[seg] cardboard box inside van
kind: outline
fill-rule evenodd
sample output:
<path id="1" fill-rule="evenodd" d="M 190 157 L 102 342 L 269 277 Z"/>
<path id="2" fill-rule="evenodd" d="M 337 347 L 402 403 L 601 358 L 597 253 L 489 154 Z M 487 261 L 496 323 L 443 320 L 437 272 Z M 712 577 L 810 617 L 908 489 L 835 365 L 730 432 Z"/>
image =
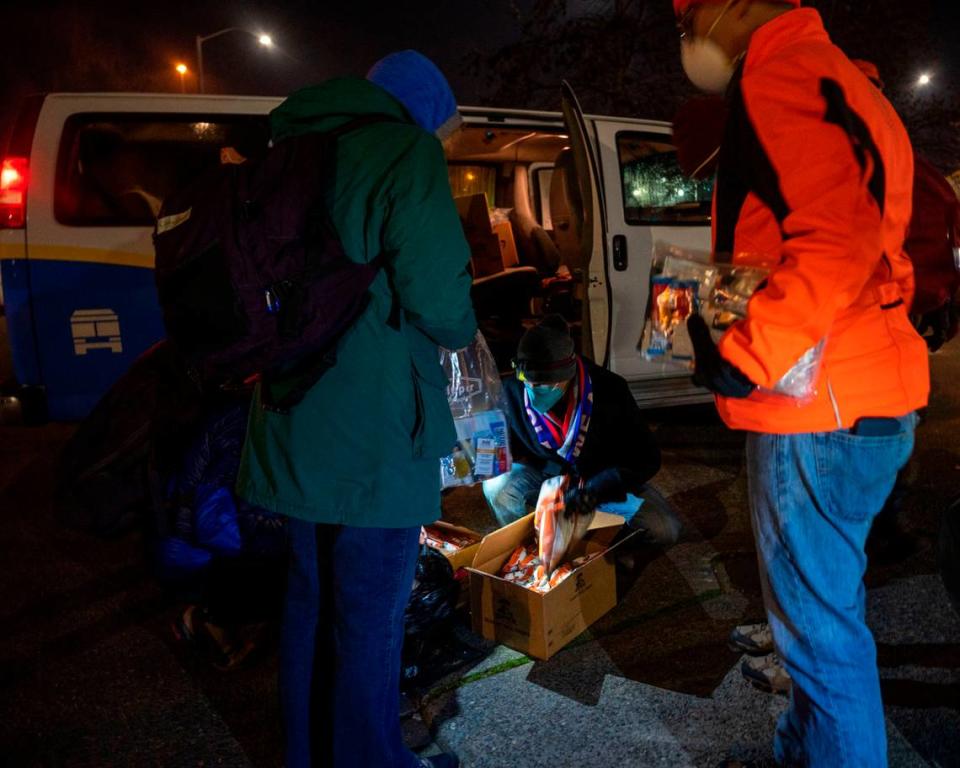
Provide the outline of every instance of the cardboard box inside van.
<path id="1" fill-rule="evenodd" d="M 470 572 L 472 629 L 487 639 L 500 643 L 539 659 L 547 660 L 616 605 L 617 596 L 614 557 L 617 550 L 639 531 L 632 531 L 614 543 L 625 522 L 621 516 L 598 512 L 585 538 L 570 555 L 569 559 L 597 552 L 605 553 L 576 569 L 562 582 L 546 593 L 535 592 L 500 577 L 500 569 L 516 547 L 532 540 L 534 533 L 533 513 L 486 536 L 478 547 Z"/>

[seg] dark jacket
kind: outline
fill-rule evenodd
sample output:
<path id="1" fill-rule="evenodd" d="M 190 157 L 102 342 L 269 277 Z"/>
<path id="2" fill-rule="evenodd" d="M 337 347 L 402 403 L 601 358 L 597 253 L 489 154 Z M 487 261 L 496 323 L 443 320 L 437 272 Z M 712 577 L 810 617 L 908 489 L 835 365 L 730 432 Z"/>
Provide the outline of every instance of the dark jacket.
<path id="1" fill-rule="evenodd" d="M 367 527 L 409 527 L 431 522 L 440 516 L 439 459 L 450 451 L 456 438 L 437 346 L 458 349 L 472 342 L 477 327 L 470 299 L 469 251 L 452 196 L 441 142 L 411 121 L 404 108 L 385 91 L 365 80 L 339 79 L 295 93 L 270 115 L 274 141 L 305 132 L 331 130 L 356 117 L 368 114 L 391 114 L 398 122 L 372 124 L 339 138 L 336 153 L 336 174 L 325 193 L 331 217 L 349 259 L 367 263 L 384 251 L 387 264 L 371 287 L 369 307 L 341 339 L 336 363 L 287 415 L 264 411 L 255 397 L 237 485 L 241 496 L 256 506 L 312 522 Z M 390 321 L 396 303 L 400 310 L 398 331 Z"/>
<path id="2" fill-rule="evenodd" d="M 589 482 L 594 480 L 601 501 L 621 499 L 625 493 L 637 493 L 646 482 L 658 472 L 661 462 L 660 451 L 625 380 L 621 377 L 585 360 L 592 383 L 594 398 L 592 416 L 583 448 L 571 467 L 557 453 L 540 444 L 525 409 L 523 384 L 514 377 L 504 382 L 504 396 L 510 430 L 511 450 L 514 461 L 552 476 L 572 472 Z"/>

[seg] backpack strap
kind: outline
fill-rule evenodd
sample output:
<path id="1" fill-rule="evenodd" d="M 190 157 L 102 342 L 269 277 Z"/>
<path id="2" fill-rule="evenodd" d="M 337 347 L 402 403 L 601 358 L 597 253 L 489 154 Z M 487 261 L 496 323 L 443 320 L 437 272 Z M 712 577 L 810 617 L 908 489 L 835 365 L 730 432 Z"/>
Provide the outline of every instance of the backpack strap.
<path id="1" fill-rule="evenodd" d="M 270 395 L 271 386 L 270 377 L 264 376 L 262 380 L 261 393 L 261 404 L 264 409 L 282 414 L 288 414 L 291 408 L 300 402 L 326 371 L 334 367 L 337 361 L 336 347 L 307 358 L 292 369 L 284 372 L 284 378 L 293 380 L 292 388 L 277 400 Z M 355 118 L 332 130 L 321 134 L 322 138 L 334 144 L 339 137 L 369 125 L 380 123 L 406 123 L 403 119 L 387 114 L 373 113 Z M 388 324 L 399 331 L 400 323 L 400 306 L 391 285 L 392 304 Z M 387 260 L 386 253 L 382 251 L 369 263 L 378 271 L 385 267 Z M 332 235 L 337 234 L 327 211 L 323 211 L 323 224 Z M 328 167 L 322 169 L 322 174 L 330 171 Z M 333 156 L 331 151 L 326 157 Z"/>

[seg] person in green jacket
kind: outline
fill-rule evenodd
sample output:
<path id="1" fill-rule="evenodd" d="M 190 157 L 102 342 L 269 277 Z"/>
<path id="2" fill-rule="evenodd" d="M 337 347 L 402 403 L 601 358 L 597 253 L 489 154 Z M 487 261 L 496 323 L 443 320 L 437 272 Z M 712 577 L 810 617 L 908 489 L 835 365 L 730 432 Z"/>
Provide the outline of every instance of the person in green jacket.
<path id="1" fill-rule="evenodd" d="M 366 79 L 336 79 L 294 93 L 270 114 L 273 142 L 304 133 L 327 131 L 365 114 L 391 117 L 344 134 L 337 141 L 335 173 L 327 181 L 326 204 L 348 257 L 367 263 L 383 252 L 387 263 L 372 286 L 369 307 L 340 341 L 336 363 L 286 416 L 263 409 L 255 392 L 238 480 L 238 493 L 251 503 L 289 516 L 290 560 L 281 647 L 280 682 L 287 768 L 318 765 L 400 768 L 459 765 L 451 754 L 419 759 L 403 745 L 399 717 L 399 683 L 404 611 L 412 588 L 420 526 L 440 518 L 439 460 L 456 442 L 437 346 L 458 349 L 472 342 L 477 327 L 470 299 L 469 252 L 451 193 L 441 141 L 460 125 L 450 85 L 434 64 L 417 52 L 405 51 L 388 56 L 373 66 Z"/>

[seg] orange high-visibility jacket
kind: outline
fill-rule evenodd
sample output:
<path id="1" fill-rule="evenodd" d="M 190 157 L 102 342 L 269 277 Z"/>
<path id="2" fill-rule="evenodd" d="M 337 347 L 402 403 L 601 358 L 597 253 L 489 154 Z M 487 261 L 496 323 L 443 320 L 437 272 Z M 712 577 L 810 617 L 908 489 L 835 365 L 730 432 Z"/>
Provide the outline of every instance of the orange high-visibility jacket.
<path id="1" fill-rule="evenodd" d="M 745 399 L 717 398 L 719 412 L 729 427 L 767 433 L 819 432 L 851 427 L 860 417 L 902 416 L 926 404 L 929 390 L 927 347 L 909 322 L 907 312 L 913 292 L 913 271 L 902 245 L 912 210 L 913 152 L 906 131 L 889 102 L 830 40 L 816 10 L 803 8 L 780 15 L 753 33 L 740 78 L 730 86 L 730 115 L 721 150 L 714 205 L 714 252 L 731 255 L 735 263 L 769 262 L 776 266 L 749 303 L 746 319 L 730 328 L 718 344 L 722 355 L 762 388 L 772 389 L 810 348 L 827 339 L 815 396 L 805 401 L 757 392 Z"/>

